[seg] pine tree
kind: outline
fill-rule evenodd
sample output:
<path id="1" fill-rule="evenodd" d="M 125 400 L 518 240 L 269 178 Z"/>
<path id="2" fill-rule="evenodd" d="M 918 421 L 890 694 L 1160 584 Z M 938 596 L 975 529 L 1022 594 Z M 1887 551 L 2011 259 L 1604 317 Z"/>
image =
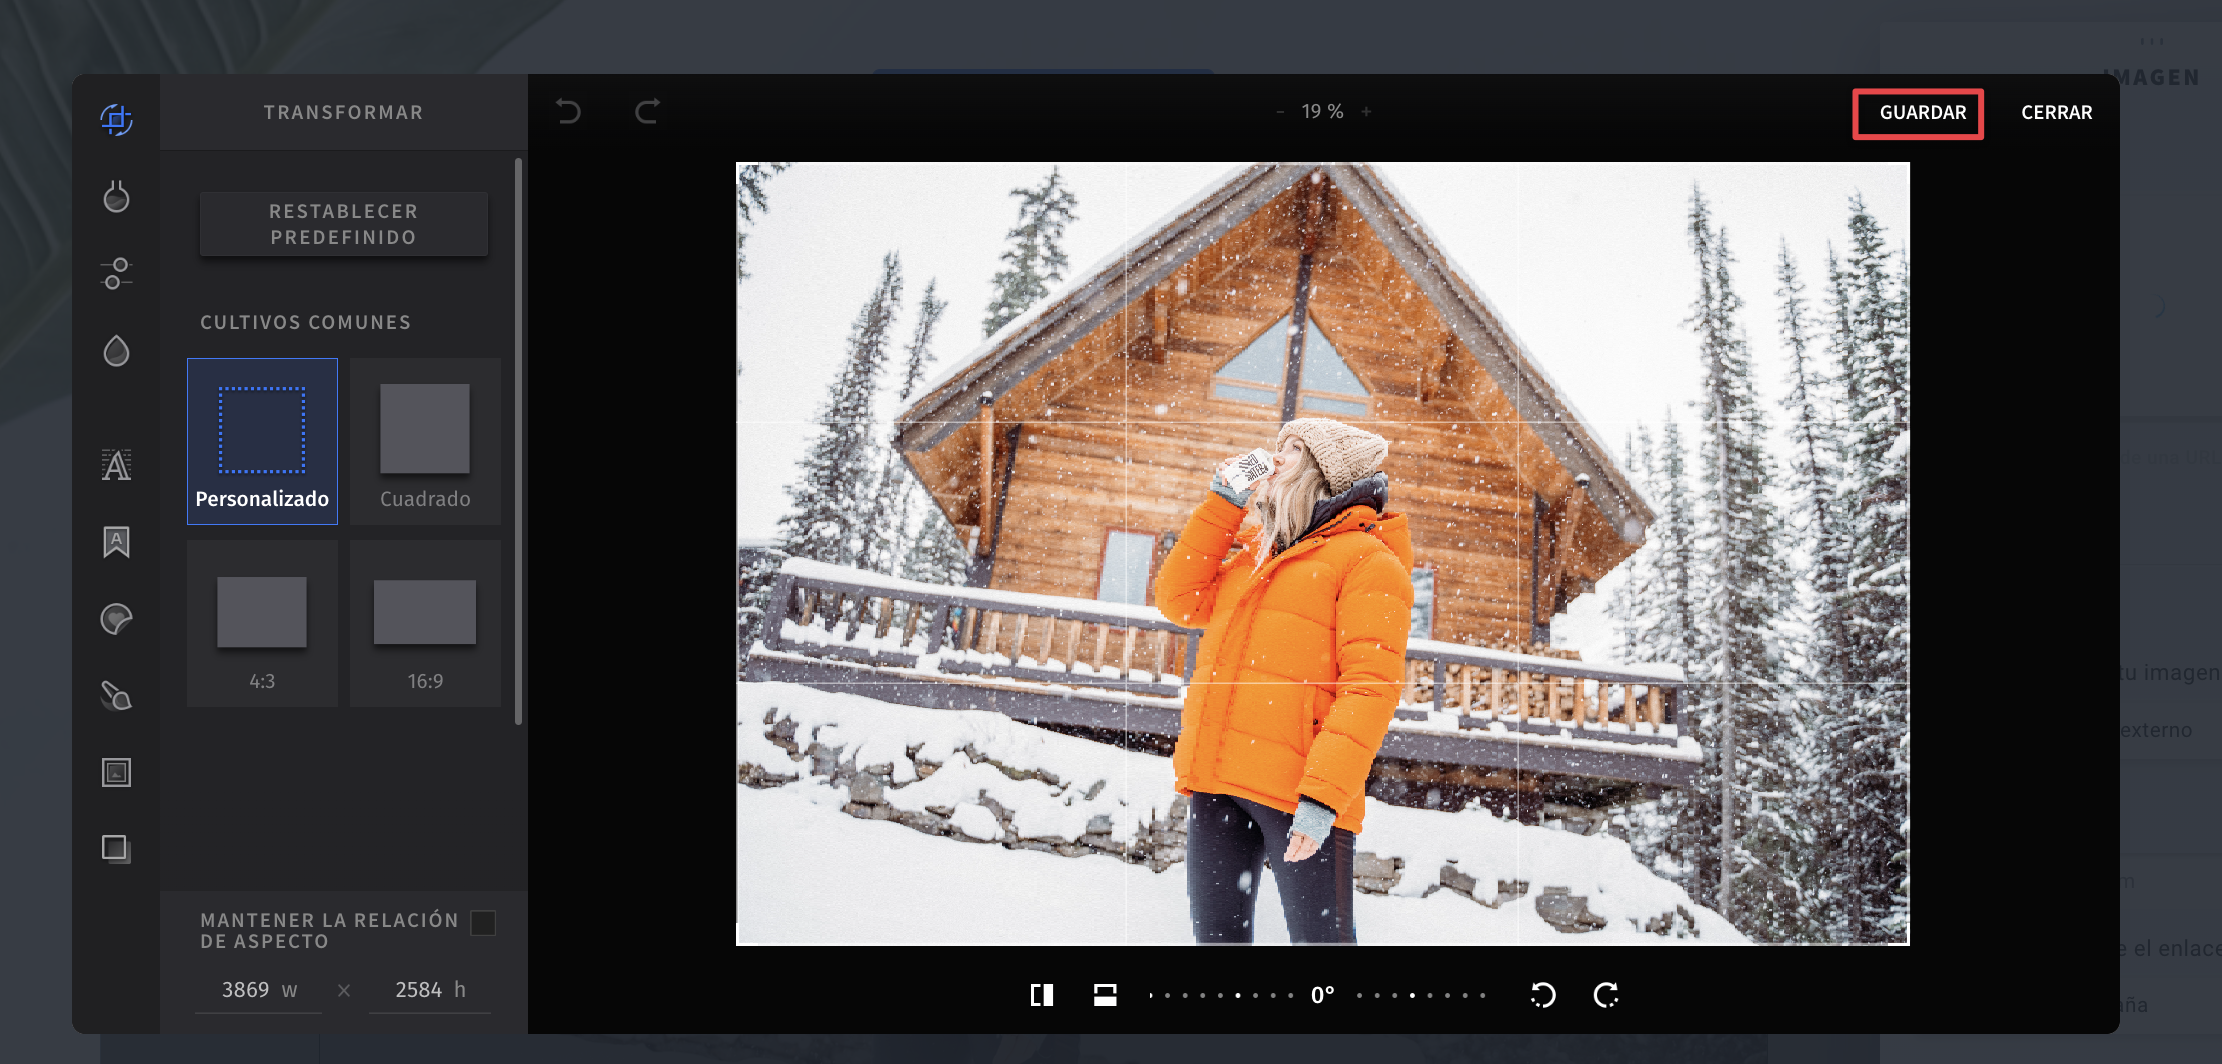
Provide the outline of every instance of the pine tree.
<path id="1" fill-rule="evenodd" d="M 983 323 L 983 335 L 990 335 L 1020 315 L 1064 279 L 1062 271 L 1070 265 L 1060 244 L 1066 225 L 1075 219 L 1076 198 L 1064 184 L 1055 167 L 1039 187 L 1013 189 L 1010 194 L 1020 199 L 1019 222 L 1005 236 L 1010 244 L 1000 258 L 1008 265 L 990 280 L 996 290 Z"/>
<path id="2" fill-rule="evenodd" d="M 821 430 L 800 464 L 800 478 L 787 488 L 793 508 L 779 520 L 784 548 L 790 555 L 843 565 L 853 565 L 867 549 L 869 532 L 876 517 L 869 509 L 878 480 L 874 475 L 881 463 L 875 430 L 873 402 L 900 305 L 902 282 L 899 255 L 890 251 L 884 258 L 881 276 L 852 326 L 845 363 L 816 418 Z"/>
<path id="3" fill-rule="evenodd" d="M 1845 588 L 1837 596 L 1846 618 L 1846 712 L 1825 722 L 1829 785 L 1847 813 L 1831 826 L 1830 854 L 1847 896 L 1848 936 L 1857 941 L 1904 939 L 1910 931 L 1906 897 L 1909 888 L 1910 830 L 1907 783 L 1910 772 L 1910 563 L 1909 557 L 1910 441 L 1909 363 L 1910 271 L 1903 263 L 1894 270 L 1879 224 L 1856 194 L 1850 204 L 1851 247 L 1844 266 L 1844 328 L 1849 335 L 1838 371 L 1844 394 L 1847 438 L 1843 490 L 1849 557 Z"/>
<path id="4" fill-rule="evenodd" d="M 964 584 L 968 563 L 964 546 L 957 537 L 954 527 L 936 507 L 929 507 L 922 519 L 903 562 L 900 574 L 903 578 L 924 582 L 956 586 Z"/>
<path id="5" fill-rule="evenodd" d="M 753 222 L 755 215 L 768 210 L 768 201 L 764 187 L 771 177 L 789 168 L 792 164 L 787 162 L 745 163 L 736 169 L 736 286 L 751 276 L 746 270 L 745 243 L 748 236 L 747 226 Z M 736 360 L 736 375 L 743 370 L 737 355 Z"/>
<path id="6" fill-rule="evenodd" d="M 1837 485 L 1844 462 L 1839 387 L 1824 355 L 1838 356 L 1851 343 L 1849 291 L 1832 245 L 1827 249 L 1823 320 L 1818 324 L 1808 316 L 1803 283 L 1785 241 L 1778 260 L 1778 296 L 1784 301 L 1779 330 L 1792 359 L 1782 404 L 1792 417 L 1789 433 L 1794 497 L 1790 524 L 1802 538 L 1803 556 L 1795 651 L 1788 662 L 1797 687 L 1797 707 L 1803 736 L 1801 793 L 1791 801 L 1812 834 L 1802 862 L 1806 911 L 1799 937 L 1809 941 L 1840 941 L 1848 937 L 1843 908 L 1845 894 L 1833 848 L 1844 833 L 1838 827 L 1846 812 L 1834 792 L 1830 735 L 1847 708 L 1847 633 L 1842 596 L 1849 558 Z"/>
<path id="7" fill-rule="evenodd" d="M 738 641 L 738 649 L 744 661 L 749 648 L 758 637 L 763 617 L 769 608 L 771 591 L 781 564 L 788 555 L 778 548 L 744 548 L 737 551 Z"/>
<path id="8" fill-rule="evenodd" d="M 1651 595 L 1658 537 L 1652 534 L 1620 567 L 1620 579 L 1608 604 L 1607 612 L 1614 629 L 1619 660 L 1630 663 L 1648 660 L 1643 655 L 1645 630 L 1648 624 L 1643 613 Z M 1639 422 L 1625 444 L 1624 469 L 1641 495 L 1647 498 L 1658 498 L 1653 467 L 1652 441 L 1647 427 Z"/>
<path id="9" fill-rule="evenodd" d="M 906 349 L 907 359 L 904 377 L 897 395 L 897 403 L 906 402 L 924 375 L 926 364 L 931 358 L 929 351 L 931 338 L 940 318 L 949 305 L 948 301 L 937 298 L 937 279 L 930 279 L 923 294 L 912 340 Z"/>
<path id="10" fill-rule="evenodd" d="M 1652 486 L 1657 518 L 1645 550 L 1654 552 L 1647 565 L 1648 581 L 1636 612 L 1639 631 L 1635 661 L 1678 664 L 1693 680 L 1697 674 L 1702 615 L 1698 589 L 1696 502 L 1689 489 L 1686 448 L 1669 408 L 1654 457 Z M 1717 752 L 1707 746 L 1710 787 L 1702 776 L 1694 787 L 1670 789 L 1638 816 L 1629 841 L 1638 859 L 1681 886 L 1701 904 L 1711 906 L 1718 883 L 1719 819 Z M 1676 719 L 1680 733 L 1702 738 L 1692 706 L 1685 701 Z"/>
<path id="11" fill-rule="evenodd" d="M 916 508 L 917 482 L 894 439 L 889 440 L 870 512 L 876 517 L 867 533 L 867 548 L 860 563 L 861 567 L 892 575 L 901 567 L 911 540 L 912 511 Z M 937 282 L 931 279 L 921 301 L 911 341 L 906 348 L 906 365 L 894 402 L 898 405 L 907 401 L 924 373 L 933 333 L 948 303 L 935 297 Z"/>
<path id="12" fill-rule="evenodd" d="M 1721 901 L 1722 910 L 1755 938 L 1776 942 L 1797 932 L 1801 875 L 1795 867 L 1808 840 L 1789 798 L 1799 789 L 1795 715 L 1779 682 L 1777 633 L 1788 603 L 1788 578 L 1779 556 L 1780 523 L 1766 492 L 1773 475 L 1765 443 L 1766 425 L 1752 378 L 1750 349 L 1736 315 L 1745 305 L 1733 286 L 1727 231 L 1713 226 L 1708 203 L 1693 189 L 1690 236 L 1700 267 L 1699 296 L 1689 323 L 1699 338 L 1707 419 L 1699 472 L 1708 500 L 1701 550 L 1705 591 L 1700 721 L 1710 720 L 1722 752 L 1723 787 L 1735 803 L 1721 826 L 1733 887 Z"/>
<path id="13" fill-rule="evenodd" d="M 736 170 L 736 201 L 737 223 L 736 256 L 736 284 L 745 281 L 749 275 L 745 268 L 745 245 L 747 231 L 744 227 L 754 221 L 756 215 L 768 211 L 768 199 L 764 188 L 770 178 L 788 169 L 793 164 L 786 162 L 745 163 Z"/>

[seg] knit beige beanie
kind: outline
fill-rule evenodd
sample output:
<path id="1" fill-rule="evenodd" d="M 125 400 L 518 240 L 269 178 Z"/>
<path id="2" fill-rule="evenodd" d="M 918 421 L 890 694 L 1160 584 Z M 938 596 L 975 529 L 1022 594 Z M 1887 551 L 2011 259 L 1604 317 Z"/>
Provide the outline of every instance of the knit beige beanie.
<path id="1" fill-rule="evenodd" d="M 1330 493 L 1338 496 L 1359 480 L 1380 469 L 1388 450 L 1388 443 L 1382 436 L 1326 418 L 1313 417 L 1295 419 L 1283 425 L 1276 441 L 1276 449 L 1283 447 L 1291 434 L 1301 439 L 1325 475 Z"/>

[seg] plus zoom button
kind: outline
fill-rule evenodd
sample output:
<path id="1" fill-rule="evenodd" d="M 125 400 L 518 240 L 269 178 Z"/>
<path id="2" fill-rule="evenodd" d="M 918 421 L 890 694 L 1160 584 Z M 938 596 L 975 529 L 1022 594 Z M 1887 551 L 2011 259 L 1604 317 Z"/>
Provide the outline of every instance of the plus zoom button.
<path id="1" fill-rule="evenodd" d="M 1853 93 L 1853 140 L 1984 140 L 1984 89 L 1855 89 Z"/>

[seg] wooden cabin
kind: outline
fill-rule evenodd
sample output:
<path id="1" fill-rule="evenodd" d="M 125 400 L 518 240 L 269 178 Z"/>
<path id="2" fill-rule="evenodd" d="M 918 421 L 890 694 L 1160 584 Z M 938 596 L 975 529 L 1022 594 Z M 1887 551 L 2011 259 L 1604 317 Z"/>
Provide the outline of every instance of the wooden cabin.
<path id="1" fill-rule="evenodd" d="M 896 439 L 910 466 L 974 553 L 973 586 L 1091 599 L 1146 602 L 1151 578 L 1223 457 L 1273 442 L 1284 420 L 1318 414 L 1361 425 L 1388 438 L 1389 509 L 1409 514 L 1416 559 L 1415 637 L 1494 647 L 1548 646 L 1548 620 L 1638 548 L 1654 515 L 1516 334 L 1377 171 L 1365 164 L 1261 163 L 1233 171 L 1067 288 L 989 338 L 901 415 Z"/>

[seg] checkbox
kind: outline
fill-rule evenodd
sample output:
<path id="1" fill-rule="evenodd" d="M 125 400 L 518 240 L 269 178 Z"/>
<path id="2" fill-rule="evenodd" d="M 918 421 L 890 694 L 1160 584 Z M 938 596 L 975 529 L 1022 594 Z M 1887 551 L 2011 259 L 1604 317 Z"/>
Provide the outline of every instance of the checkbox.
<path id="1" fill-rule="evenodd" d="M 131 786 L 132 772 L 130 758 L 102 758 L 101 763 L 101 786 L 106 787 L 116 787 L 127 788 Z"/>
<path id="2" fill-rule="evenodd" d="M 496 912 L 492 910 L 471 910 L 470 915 L 470 936 L 494 936 L 496 932 Z"/>

